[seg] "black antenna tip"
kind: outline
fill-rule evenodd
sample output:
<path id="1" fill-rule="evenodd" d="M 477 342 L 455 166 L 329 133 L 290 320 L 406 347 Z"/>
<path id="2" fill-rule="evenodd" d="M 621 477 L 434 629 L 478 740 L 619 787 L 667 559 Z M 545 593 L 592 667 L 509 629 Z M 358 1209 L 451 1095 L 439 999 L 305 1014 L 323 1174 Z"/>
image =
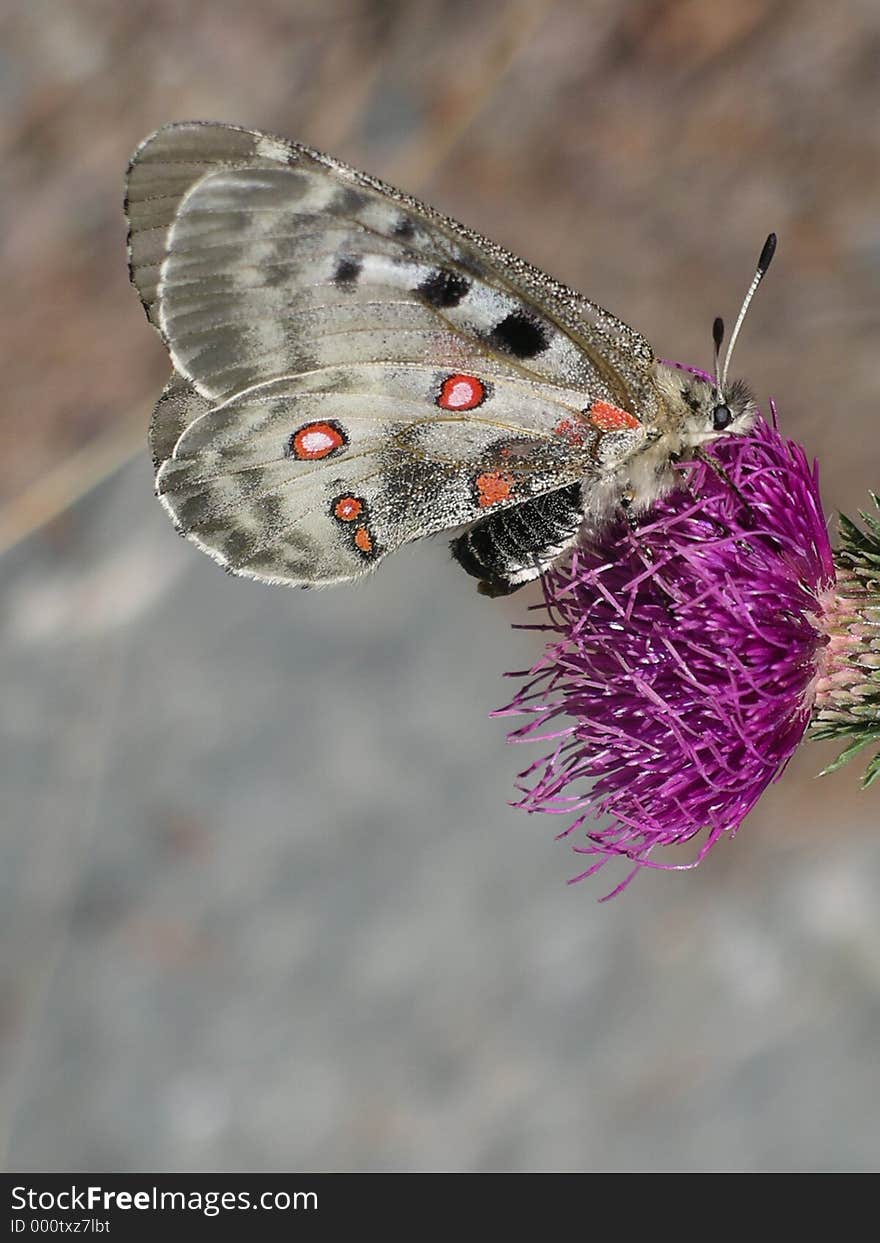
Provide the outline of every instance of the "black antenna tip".
<path id="1" fill-rule="evenodd" d="M 762 249 L 758 262 L 757 271 L 763 276 L 769 267 L 774 255 L 777 244 L 777 235 L 774 233 L 770 233 L 767 238 Z"/>
<path id="2" fill-rule="evenodd" d="M 723 319 L 720 317 L 716 317 L 713 324 L 712 332 L 713 340 L 716 351 L 720 350 L 724 336 L 725 328 Z"/>

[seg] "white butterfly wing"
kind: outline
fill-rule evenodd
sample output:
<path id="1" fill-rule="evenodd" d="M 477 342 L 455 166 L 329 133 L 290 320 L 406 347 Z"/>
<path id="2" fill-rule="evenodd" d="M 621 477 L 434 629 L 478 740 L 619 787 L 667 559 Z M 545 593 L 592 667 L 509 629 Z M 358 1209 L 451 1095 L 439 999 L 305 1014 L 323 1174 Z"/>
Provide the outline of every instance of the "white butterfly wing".
<path id="1" fill-rule="evenodd" d="M 439 239 L 480 268 L 493 272 L 513 292 L 552 315 L 587 353 L 597 352 L 614 369 L 626 374 L 635 360 L 649 367 L 654 355 L 645 338 L 603 308 L 502 247 L 416 199 L 308 147 L 256 131 L 215 122 L 190 122 L 167 125 L 145 139 L 136 152 L 128 169 L 125 205 L 129 226 L 130 273 L 150 318 L 156 323 L 156 299 L 161 266 L 165 258 L 167 235 L 185 195 L 203 176 L 223 170 L 297 168 L 321 172 L 331 185 L 375 191 L 381 204 L 399 207 L 401 221 L 426 224 L 430 244 L 436 246 Z M 406 243 L 406 224 L 394 239 Z M 648 388 L 632 396 L 650 398 L 653 392 Z"/>
<path id="2" fill-rule="evenodd" d="M 354 365 L 282 379 L 252 388 L 203 414 L 188 426 L 157 473 L 158 493 L 180 528 L 235 573 L 287 583 L 331 583 L 359 576 L 402 543 L 470 522 L 486 514 L 577 481 L 585 472 L 583 448 L 553 434 L 523 431 L 515 422 L 522 401 L 530 399 L 539 422 L 541 396 L 520 382 L 493 391 L 491 417 L 443 413 L 433 401 L 443 375 L 431 367 Z"/>
<path id="3" fill-rule="evenodd" d="M 305 148 L 230 127 L 189 124 L 162 130 L 142 147 L 131 168 L 128 200 L 132 274 L 148 313 L 162 333 L 178 373 L 158 404 L 152 435 L 160 495 L 180 528 L 232 571 L 286 583 L 328 583 L 358 576 L 401 543 L 462 524 L 577 481 L 596 469 L 602 432 L 583 417 L 593 402 L 633 409 L 632 382 L 625 388 L 613 363 L 634 349 L 651 354 L 643 341 L 604 312 L 513 256 L 405 195 Z M 633 418 L 611 435 L 631 445 L 642 431 Z"/>

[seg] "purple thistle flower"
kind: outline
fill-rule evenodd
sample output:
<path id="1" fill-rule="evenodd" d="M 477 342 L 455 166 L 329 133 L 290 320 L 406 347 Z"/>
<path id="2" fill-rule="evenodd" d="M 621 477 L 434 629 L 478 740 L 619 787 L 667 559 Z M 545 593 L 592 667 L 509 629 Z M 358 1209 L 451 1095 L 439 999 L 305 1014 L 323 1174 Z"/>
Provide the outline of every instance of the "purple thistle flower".
<path id="1" fill-rule="evenodd" d="M 590 876 L 618 856 L 634 865 L 608 898 L 622 891 L 641 867 L 693 868 L 722 836 L 733 836 L 768 784 L 779 777 L 817 712 L 828 732 L 829 695 L 878 677 L 877 642 L 870 669 L 845 665 L 858 644 L 865 645 L 865 625 L 878 598 L 865 598 L 855 626 L 852 590 L 843 601 L 837 596 L 835 566 L 819 494 L 818 473 L 799 445 L 780 436 L 773 409 L 773 426 L 760 419 L 751 435 L 717 441 L 710 450 L 735 488 L 700 461 L 682 465 L 687 485 L 660 501 L 635 532 L 622 523 L 576 549 L 570 562 L 547 573 L 544 583 L 546 621 L 529 627 L 551 635 L 545 654 L 526 676 L 511 704 L 495 715 L 528 715 L 528 721 L 508 737 L 511 742 L 551 742 L 553 751 L 520 774 L 518 808 L 575 818 L 559 837 L 585 832 L 573 849 L 593 860 L 574 880 Z M 653 857 L 659 847 L 684 844 L 706 830 L 692 861 L 673 864 Z M 871 681 L 874 697 L 864 715 L 877 737 L 879 686 Z M 880 635 L 880 608 L 873 609 L 874 634 Z"/>

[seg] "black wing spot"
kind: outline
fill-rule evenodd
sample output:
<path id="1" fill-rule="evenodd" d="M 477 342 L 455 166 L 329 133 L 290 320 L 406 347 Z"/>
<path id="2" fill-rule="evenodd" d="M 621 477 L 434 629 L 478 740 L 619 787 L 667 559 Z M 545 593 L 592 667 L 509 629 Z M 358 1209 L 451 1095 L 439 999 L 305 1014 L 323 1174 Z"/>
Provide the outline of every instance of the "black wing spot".
<path id="1" fill-rule="evenodd" d="M 338 214 L 344 216 L 354 215 L 363 208 L 366 202 L 366 196 L 358 190 L 351 187 L 345 187 L 339 191 L 334 200 L 332 206 L 333 211 Z"/>
<path id="2" fill-rule="evenodd" d="M 396 222 L 392 231 L 394 237 L 403 240 L 411 239 L 415 233 L 415 225 L 413 221 L 406 217 L 401 217 Z"/>
<path id="3" fill-rule="evenodd" d="M 471 289 L 470 281 L 451 271 L 442 268 L 434 271 L 417 287 L 417 291 L 432 307 L 447 308 L 457 306 Z"/>
<path id="4" fill-rule="evenodd" d="M 514 311 L 497 324 L 488 337 L 489 342 L 497 348 L 518 358 L 531 358 L 547 349 L 549 345 L 549 333 L 545 326 L 534 317 L 523 311 Z"/>
<path id="5" fill-rule="evenodd" d="M 361 272 L 363 261 L 361 257 L 343 256 L 338 262 L 333 278 L 334 283 L 345 285 L 356 283 Z"/>

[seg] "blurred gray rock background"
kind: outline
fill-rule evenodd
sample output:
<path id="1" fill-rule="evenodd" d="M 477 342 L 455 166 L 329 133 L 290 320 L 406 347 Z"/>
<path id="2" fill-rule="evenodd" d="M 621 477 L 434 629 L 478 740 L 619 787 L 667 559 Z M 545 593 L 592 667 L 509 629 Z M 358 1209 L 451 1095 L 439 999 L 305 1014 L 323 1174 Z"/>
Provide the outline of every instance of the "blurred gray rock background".
<path id="1" fill-rule="evenodd" d="M 880 793 L 859 793 L 856 769 L 815 781 L 835 748 L 805 747 L 741 831 L 692 874 L 644 874 L 623 897 L 601 907 L 602 884 L 564 885 L 579 861 L 552 838 L 557 824 L 509 809 L 514 773 L 537 753 L 505 746 L 503 724 L 487 717 L 509 694 L 503 671 L 526 667 L 540 652 L 540 636 L 512 630 L 535 594 L 489 603 L 448 560 L 442 540 L 406 550 L 362 588 L 301 595 L 229 579 L 176 536 L 154 499 L 144 433 L 166 361 L 126 281 L 121 176 L 135 142 L 163 121 L 201 116 L 247 123 L 308 141 L 420 194 L 603 302 L 647 334 L 660 355 L 705 365 L 714 314 L 734 314 L 765 234 L 777 230 L 781 253 L 750 318 L 736 365 L 822 462 L 826 508 L 857 508 L 880 482 L 876 449 L 880 170 L 880 16 L 874 3 L 667 0 L 473 4 L 457 0 L 256 0 L 252 5 L 164 0 L 11 0 L 0 17 L 4 430 L 0 459 L 2 819 L 0 834 L 0 1158 L 9 1169 L 496 1170 L 875 1169 L 880 1161 Z"/>

